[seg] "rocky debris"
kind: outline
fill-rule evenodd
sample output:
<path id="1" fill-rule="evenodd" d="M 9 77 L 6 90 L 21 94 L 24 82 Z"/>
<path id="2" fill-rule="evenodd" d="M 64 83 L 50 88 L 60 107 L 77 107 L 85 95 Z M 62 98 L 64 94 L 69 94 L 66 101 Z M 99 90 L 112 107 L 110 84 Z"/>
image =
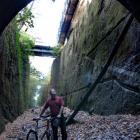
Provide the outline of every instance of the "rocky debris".
<path id="1" fill-rule="evenodd" d="M 89 115 L 89 114 L 83 111 L 81 111 L 76 115 L 75 119 L 78 123 L 67 126 L 68 138 L 68 140 L 140 140 L 140 115 L 136 116 L 130 115 L 119 115 L 101 116 L 93 114 L 94 115 Z M 1 133 L 0 140 L 25 140 L 27 133 L 32 126 L 33 128 L 35 123 L 32 120 L 32 118 L 37 117 L 40 111 L 40 108 L 36 108 L 38 109 L 34 109 L 26 111 L 23 115 L 19 117 L 12 123 L 7 124 L 6 127 L 5 132 Z M 73 111 L 65 107 L 64 112 L 65 117 L 69 116 L 72 112 Z M 45 130 L 42 129 L 39 133 L 40 133 Z"/>
<path id="2" fill-rule="evenodd" d="M 103 116 L 93 115 L 89 117 L 83 112 L 81 114 L 81 112 L 77 114 L 76 118 L 81 119 L 81 117 L 85 115 L 88 117 L 84 119 L 86 120 L 81 124 L 77 124 L 69 126 L 68 125 L 68 129 L 69 137 L 80 140 L 94 140 L 92 139 L 99 140 L 133 140 L 137 137 L 138 138 L 139 136 L 139 140 L 140 140 L 140 116 L 124 115 L 119 115 Z"/>
<path id="3" fill-rule="evenodd" d="M 31 128 L 35 123 L 31 120 L 35 117 L 37 117 L 38 113 L 39 115 L 40 109 L 39 110 L 38 108 L 34 110 L 32 109 L 29 110 L 24 112 L 24 114 L 23 114 L 16 119 L 13 123 L 8 123 L 5 128 L 5 131 L 1 134 L 0 139 L 1 140 L 14 140 L 21 139 L 20 136 L 21 138 L 24 134 L 25 136 L 27 132 L 26 132 L 28 128 Z"/>

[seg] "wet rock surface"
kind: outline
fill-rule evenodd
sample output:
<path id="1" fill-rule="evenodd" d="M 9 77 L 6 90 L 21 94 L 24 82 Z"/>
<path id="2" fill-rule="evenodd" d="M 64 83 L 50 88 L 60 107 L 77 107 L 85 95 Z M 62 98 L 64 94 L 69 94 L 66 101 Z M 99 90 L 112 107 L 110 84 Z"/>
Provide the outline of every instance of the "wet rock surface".
<path id="1" fill-rule="evenodd" d="M 88 113 L 81 111 L 76 115 L 75 119 L 78 123 L 67 126 L 68 138 L 68 140 L 139 140 L 140 138 L 140 115 L 135 116 L 131 115 L 119 115 L 101 116 L 93 114 L 94 115 L 89 115 Z M 34 123 L 35 124 L 32 120 L 32 118 L 37 117 L 40 111 L 40 108 L 38 108 L 33 111 L 34 110 L 29 110 L 19 117 L 12 123 L 8 123 L 6 126 L 5 132 L 3 132 L 0 136 L 0 140 L 25 140 L 28 132 L 30 128 L 34 127 Z M 68 116 L 73 112 L 67 108 L 65 108 L 65 116 Z M 39 132 L 41 136 L 41 134 L 44 130 L 45 129 L 41 129 Z"/>

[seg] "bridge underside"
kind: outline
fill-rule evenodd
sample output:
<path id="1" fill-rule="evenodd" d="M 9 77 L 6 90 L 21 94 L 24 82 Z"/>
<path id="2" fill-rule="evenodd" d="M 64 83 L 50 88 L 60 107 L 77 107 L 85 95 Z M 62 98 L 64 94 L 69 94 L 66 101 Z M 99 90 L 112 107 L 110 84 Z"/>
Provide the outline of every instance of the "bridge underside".
<path id="1" fill-rule="evenodd" d="M 54 59 L 55 56 L 53 52 L 53 49 L 51 47 L 47 46 L 35 45 L 36 46 L 31 49 L 25 50 L 28 52 L 29 52 L 30 55 L 35 56 L 48 57 L 53 57 Z"/>
<path id="2" fill-rule="evenodd" d="M 53 57 L 54 59 L 55 55 L 54 57 L 53 54 L 49 52 L 45 51 L 47 52 L 35 50 L 31 50 L 30 52 L 30 56 L 35 56 L 48 57 Z"/>

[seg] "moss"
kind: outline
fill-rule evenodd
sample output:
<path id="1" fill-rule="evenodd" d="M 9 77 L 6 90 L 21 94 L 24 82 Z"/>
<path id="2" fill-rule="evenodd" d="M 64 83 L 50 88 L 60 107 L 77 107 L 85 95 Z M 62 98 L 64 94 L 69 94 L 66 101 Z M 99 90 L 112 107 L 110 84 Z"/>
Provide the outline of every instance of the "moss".
<path id="1" fill-rule="evenodd" d="M 0 131 L 4 129 L 4 126 L 6 122 L 5 120 L 10 121 L 12 121 L 21 113 L 28 107 L 28 90 L 29 66 L 29 62 L 28 58 L 29 54 L 24 52 L 27 47 L 29 48 L 34 45 L 34 41 L 24 35 L 23 39 L 22 37 L 18 30 L 14 20 L 7 26 L 7 27 L 4 32 L 0 38 L 0 53 L 1 57 L 0 62 L 0 71 L 1 75 L 0 82 L 1 83 L 0 90 Z"/>
<path id="2" fill-rule="evenodd" d="M 34 48 L 35 42 L 34 38 L 33 38 L 25 32 L 19 32 L 20 36 L 19 37 L 19 43 L 22 45 L 20 46 L 24 48 L 22 49 L 31 49 L 33 46 Z M 27 53 L 28 53 L 28 52 L 27 51 Z"/>
<path id="3" fill-rule="evenodd" d="M 58 46 L 53 47 L 53 54 L 58 57 L 61 55 L 61 52 L 63 48 L 64 47 L 60 45 L 56 45 Z"/>
<path id="4" fill-rule="evenodd" d="M 29 95 L 28 90 L 29 74 L 29 59 L 28 61 L 29 53 L 25 50 L 28 49 L 29 49 L 33 47 L 35 43 L 33 38 L 31 37 L 27 34 L 26 33 L 17 31 L 16 36 L 16 45 L 18 57 L 18 68 L 19 74 L 20 90 L 20 99 L 21 111 L 22 113 L 24 109 L 28 108 L 28 97 Z"/>

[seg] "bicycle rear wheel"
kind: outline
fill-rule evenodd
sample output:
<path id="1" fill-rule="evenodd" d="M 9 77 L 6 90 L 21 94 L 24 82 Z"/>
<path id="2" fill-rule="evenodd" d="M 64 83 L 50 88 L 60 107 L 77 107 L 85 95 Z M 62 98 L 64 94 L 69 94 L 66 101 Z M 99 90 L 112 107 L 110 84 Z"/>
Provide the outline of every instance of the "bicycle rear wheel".
<path id="1" fill-rule="evenodd" d="M 47 129 L 43 134 L 41 138 L 41 140 L 53 140 L 53 135 L 52 131 L 49 131 L 48 133 Z"/>
<path id="2" fill-rule="evenodd" d="M 26 140 L 38 140 L 37 132 L 33 130 L 30 130 L 27 135 Z"/>

